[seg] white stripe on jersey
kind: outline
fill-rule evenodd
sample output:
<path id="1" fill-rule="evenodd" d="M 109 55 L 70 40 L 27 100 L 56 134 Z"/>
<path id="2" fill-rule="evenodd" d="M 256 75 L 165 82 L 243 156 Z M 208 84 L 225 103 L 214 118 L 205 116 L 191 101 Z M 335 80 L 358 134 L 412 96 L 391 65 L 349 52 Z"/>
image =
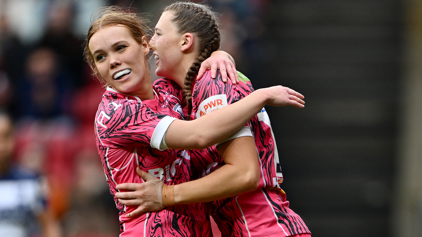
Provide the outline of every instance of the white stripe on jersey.
<path id="1" fill-rule="evenodd" d="M 242 217 L 244 220 L 246 229 L 248 232 L 248 236 L 251 237 L 251 236 L 248 226 L 247 221 L 245 217 L 242 209 L 239 203 L 238 202 L 238 196 L 236 196 L 235 199 L 237 205 L 242 215 Z"/>
<path id="2" fill-rule="evenodd" d="M 271 208 L 275 217 L 277 225 L 281 228 L 286 236 L 288 236 L 288 235 L 284 229 L 280 224 L 278 221 L 277 216 L 272 205 L 265 194 L 263 190 L 263 188 L 261 188 L 261 191 L 267 202 Z"/>

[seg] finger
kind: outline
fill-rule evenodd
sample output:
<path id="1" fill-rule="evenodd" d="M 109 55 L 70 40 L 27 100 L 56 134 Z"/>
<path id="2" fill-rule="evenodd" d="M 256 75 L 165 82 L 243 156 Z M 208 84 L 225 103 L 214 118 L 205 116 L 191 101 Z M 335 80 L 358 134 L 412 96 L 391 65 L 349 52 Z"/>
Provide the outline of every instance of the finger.
<path id="1" fill-rule="evenodd" d="M 137 197 L 138 196 L 134 193 L 136 192 L 117 192 L 116 194 L 115 192 L 115 197 L 120 199 L 124 199 L 128 200 L 129 199 L 133 199 Z"/>
<path id="2" fill-rule="evenodd" d="M 156 177 L 150 174 L 149 173 L 142 170 L 138 167 L 136 169 L 137 174 L 144 180 L 147 181 L 154 180 L 158 179 Z"/>
<path id="3" fill-rule="evenodd" d="M 291 105 L 298 107 L 295 105 L 297 105 L 301 108 L 303 108 L 305 104 L 305 103 L 306 102 L 301 99 L 297 97 L 289 97 L 289 102 L 293 104 Z"/>
<path id="4" fill-rule="evenodd" d="M 233 64 L 230 64 L 229 69 L 229 74 L 230 80 L 231 80 L 233 84 L 237 84 L 239 81 L 237 72 Z"/>
<path id="5" fill-rule="evenodd" d="M 119 202 L 124 205 L 133 206 L 139 206 L 143 204 L 143 201 L 139 199 L 131 199 L 127 200 L 123 199 L 119 199 Z"/>
<path id="6" fill-rule="evenodd" d="M 294 107 L 300 108 L 304 108 L 306 106 L 303 104 L 298 103 L 300 102 L 293 102 L 290 104 Z"/>
<path id="7" fill-rule="evenodd" d="M 226 83 L 227 81 L 227 74 L 226 65 L 223 63 L 221 63 L 219 67 L 221 77 L 223 82 Z"/>
<path id="8" fill-rule="evenodd" d="M 216 77 L 218 68 L 217 64 L 213 64 L 212 66 L 211 64 L 211 76 L 214 80 Z"/>
<path id="9" fill-rule="evenodd" d="M 142 184 L 132 183 L 125 183 L 121 184 L 119 184 L 115 187 L 120 191 L 121 190 L 136 190 L 139 185 L 140 185 Z M 124 192 L 126 191 L 122 191 L 120 192 Z"/>
<path id="10" fill-rule="evenodd" d="M 287 90 L 289 94 L 292 94 L 302 99 L 306 98 L 300 93 L 292 89 L 288 88 L 287 89 L 289 90 Z"/>
<path id="11" fill-rule="evenodd" d="M 140 205 L 137 209 L 131 212 L 126 214 L 126 217 L 130 217 L 132 218 L 140 215 L 146 212 L 143 211 L 143 209 Z"/>
<path id="12" fill-rule="evenodd" d="M 305 101 L 299 97 L 295 95 L 290 95 L 288 96 L 289 100 L 291 100 L 296 101 L 302 104 L 305 104 Z"/>
<path id="13" fill-rule="evenodd" d="M 205 73 L 208 68 L 209 70 L 209 66 L 208 63 L 203 62 L 201 65 L 200 69 L 197 76 L 197 79 L 201 79 Z"/>

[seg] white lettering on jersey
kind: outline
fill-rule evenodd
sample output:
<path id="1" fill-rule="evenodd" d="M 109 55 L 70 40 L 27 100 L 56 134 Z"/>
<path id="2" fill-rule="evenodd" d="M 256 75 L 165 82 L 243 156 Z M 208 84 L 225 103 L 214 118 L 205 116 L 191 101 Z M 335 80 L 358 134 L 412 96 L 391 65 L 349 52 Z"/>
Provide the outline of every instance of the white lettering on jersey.
<path id="1" fill-rule="evenodd" d="M 101 125 L 102 127 L 107 128 L 103 123 L 103 121 L 104 117 L 108 119 L 109 121 L 110 117 L 103 111 L 100 112 L 102 113 L 98 116 L 97 123 Z"/>
<path id="2" fill-rule="evenodd" d="M 148 170 L 149 173 L 154 176 L 160 179 L 161 180 L 165 179 L 164 178 L 164 170 L 161 168 L 155 168 L 157 169 L 152 169 Z"/>
<path id="3" fill-rule="evenodd" d="M 168 182 L 169 181 L 173 178 L 176 173 L 176 165 L 181 165 L 183 161 L 182 159 L 178 158 L 173 162 L 171 166 L 170 165 L 166 165 L 164 169 L 162 168 L 157 168 L 148 170 L 149 173 L 154 176 L 164 181 L 164 179 L 165 177 Z M 181 152 L 184 159 L 190 160 L 190 157 L 187 151 L 185 150 Z M 165 172 L 165 176 L 164 175 Z"/>
<path id="4" fill-rule="evenodd" d="M 111 104 L 113 104 L 115 106 L 114 111 L 116 111 L 119 107 L 123 106 L 120 104 L 116 104 L 115 102 L 111 102 Z"/>
<path id="5" fill-rule="evenodd" d="M 208 98 L 201 102 L 201 103 L 196 114 L 196 118 L 198 118 L 213 111 L 224 107 L 227 106 L 227 98 L 225 94 L 218 94 L 220 95 L 215 95 Z"/>

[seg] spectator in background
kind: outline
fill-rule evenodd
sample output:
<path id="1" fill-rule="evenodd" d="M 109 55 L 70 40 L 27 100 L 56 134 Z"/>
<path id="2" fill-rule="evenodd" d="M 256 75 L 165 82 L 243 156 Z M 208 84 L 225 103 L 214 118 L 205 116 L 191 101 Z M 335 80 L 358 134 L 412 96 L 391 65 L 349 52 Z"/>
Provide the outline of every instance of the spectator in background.
<path id="1" fill-rule="evenodd" d="M 28 117 L 32 119 L 53 119 L 61 116 L 68 112 L 67 106 L 72 90 L 70 83 L 71 78 L 68 75 L 66 70 L 60 63 L 59 57 L 57 55 L 51 48 L 43 47 L 37 47 L 32 51 L 31 51 L 26 61 L 25 74 L 15 91 L 16 91 L 15 97 L 19 103 L 18 114 L 21 117 Z"/>
<path id="2" fill-rule="evenodd" d="M 55 2 L 46 9 L 47 22 L 45 31 L 38 43 L 44 47 L 47 47 L 54 51 L 59 59 L 63 67 L 69 69 L 67 72 L 73 79 L 69 82 L 75 87 L 82 87 L 85 83 L 85 77 L 83 77 L 83 71 L 86 66 L 82 56 L 83 55 L 82 40 L 77 37 L 73 30 L 73 26 L 75 19 L 76 12 L 74 4 L 68 1 Z"/>
<path id="3" fill-rule="evenodd" d="M 1 46 L 0 48 L 0 110 L 5 110 L 9 111 L 11 105 L 10 101 L 11 97 L 11 85 L 10 80 L 7 74 L 4 69 L 3 64 L 3 54 Z"/>
<path id="4" fill-rule="evenodd" d="M 45 237 L 57 237 L 61 236 L 59 224 L 50 213 L 48 206 L 45 179 L 33 173 L 23 169 L 16 164 L 13 159 L 14 147 L 15 141 L 12 120 L 10 116 L 4 112 L 0 111 L 0 205 L 0 236 L 8 236 L 19 237 L 36 236 L 41 234 Z"/>

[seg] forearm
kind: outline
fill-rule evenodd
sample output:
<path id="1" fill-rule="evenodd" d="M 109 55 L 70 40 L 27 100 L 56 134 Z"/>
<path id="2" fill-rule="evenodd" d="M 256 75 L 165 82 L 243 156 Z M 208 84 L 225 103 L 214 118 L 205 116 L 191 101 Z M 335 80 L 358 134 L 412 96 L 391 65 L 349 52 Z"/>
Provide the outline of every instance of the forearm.
<path id="1" fill-rule="evenodd" d="M 235 103 L 220 109 L 214 111 L 193 121 L 175 121 L 168 129 L 165 136 L 166 143 L 169 148 L 186 149 L 202 149 L 210 146 L 222 141 L 240 129 L 267 104 L 268 96 L 265 90 L 257 90 L 246 97 Z"/>
<path id="2" fill-rule="evenodd" d="M 255 190 L 258 187 L 260 175 L 258 157 L 255 144 L 252 137 L 241 137 L 226 142 L 218 146 L 218 150 L 222 157 L 225 163 L 223 166 L 206 176 L 200 179 L 180 184 L 174 186 L 174 190 L 175 204 L 186 204 L 212 201 L 226 198 L 238 195 L 246 192 Z"/>
<path id="3" fill-rule="evenodd" d="M 241 180 L 242 175 L 237 175 L 236 168 L 232 165 L 224 165 L 224 166 L 215 171 L 208 175 L 200 179 L 180 184 L 174 186 L 174 190 L 175 204 L 182 204 L 199 203 L 213 201 L 230 197 L 238 195 L 252 190 L 243 188 L 243 185 L 238 185 L 245 180 Z"/>

